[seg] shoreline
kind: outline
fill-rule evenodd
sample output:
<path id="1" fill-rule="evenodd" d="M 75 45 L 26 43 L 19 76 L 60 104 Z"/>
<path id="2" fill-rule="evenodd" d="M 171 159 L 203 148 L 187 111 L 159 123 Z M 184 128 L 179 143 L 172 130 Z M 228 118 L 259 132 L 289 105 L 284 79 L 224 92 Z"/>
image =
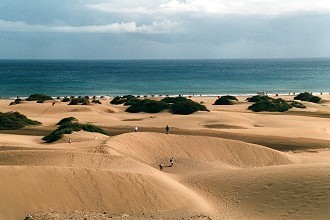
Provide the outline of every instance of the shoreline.
<path id="1" fill-rule="evenodd" d="M 99 98 L 110 99 L 119 96 L 132 95 L 139 98 L 155 98 L 174 97 L 178 97 L 180 96 L 189 98 L 198 97 L 219 97 L 227 95 L 230 95 L 238 97 L 246 97 L 251 96 L 258 95 L 259 91 L 255 93 L 241 93 L 243 94 L 237 93 L 229 94 L 225 93 L 215 94 L 157 94 L 159 95 L 151 94 L 135 94 L 113 95 L 79 95 L 79 96 L 84 97 L 86 96 Z M 276 93 L 269 93 L 262 91 L 259 92 L 263 92 L 268 96 L 276 96 L 274 97 L 281 96 L 294 96 L 304 92 L 298 92 Z M 22 99 L 25 99 L 29 97 L 27 96 L 0 96 L 0 100 L 13 100 L 17 98 L 18 97 Z M 310 93 L 314 95 L 330 95 L 330 92 L 314 92 L 304 91 Z M 51 95 L 52 98 L 55 99 L 59 98 L 63 99 L 65 97 L 69 97 L 72 95 L 60 96 L 55 96 Z M 73 96 L 78 97 L 78 95 Z M 39 94 L 43 94 L 45 93 L 41 93 Z"/>

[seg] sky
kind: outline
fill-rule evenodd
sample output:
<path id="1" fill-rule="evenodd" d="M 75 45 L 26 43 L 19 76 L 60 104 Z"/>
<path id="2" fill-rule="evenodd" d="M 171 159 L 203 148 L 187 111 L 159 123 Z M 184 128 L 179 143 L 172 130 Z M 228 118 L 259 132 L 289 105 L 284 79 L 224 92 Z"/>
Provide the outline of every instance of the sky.
<path id="1" fill-rule="evenodd" d="M 0 59 L 220 59 L 243 58 L 290 58 L 313 57 L 330 57 L 330 0 L 76 0 L 72 1 L 64 0 L 0 0 Z"/>

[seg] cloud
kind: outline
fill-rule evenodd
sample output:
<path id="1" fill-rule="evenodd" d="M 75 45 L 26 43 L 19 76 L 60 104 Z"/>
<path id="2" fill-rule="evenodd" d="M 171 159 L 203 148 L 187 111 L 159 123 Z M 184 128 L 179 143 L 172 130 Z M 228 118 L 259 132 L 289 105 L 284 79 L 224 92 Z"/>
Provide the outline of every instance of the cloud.
<path id="1" fill-rule="evenodd" d="M 148 34 L 163 33 L 167 33 L 171 31 L 177 27 L 179 23 L 167 20 L 159 22 L 153 22 L 148 25 L 143 24 L 139 26 L 136 22 L 118 23 L 114 23 L 103 25 L 76 26 L 55 26 L 33 25 L 27 24 L 23 22 L 16 22 L 0 20 L 0 31 L 7 31 L 30 32 L 52 32 L 75 33 L 143 33 Z"/>
<path id="2" fill-rule="evenodd" d="M 330 2 L 327 0 L 255 0 L 188 0 L 184 1 L 180 0 L 160 1 L 155 1 L 151 4 L 142 0 L 138 0 L 133 3 L 130 1 L 121 1 L 123 2 L 114 1 L 111 3 L 102 3 L 86 4 L 87 9 L 88 8 L 105 12 L 122 13 L 134 13 L 152 15 L 175 13 L 198 13 L 206 15 L 212 14 L 227 15 L 243 14 L 246 15 L 270 15 L 274 16 L 277 15 L 304 12 L 318 12 L 322 13 L 330 11 Z"/>
<path id="3" fill-rule="evenodd" d="M 1 49 L 0 58 L 13 57 L 21 57 L 23 52 L 28 53 L 25 57 L 35 57 L 96 58 L 220 58 L 265 57 L 330 56 L 329 48 L 330 42 L 330 0 L 151 0 L 88 0 L 70 1 L 64 0 L 50 1 L 38 0 L 28 1 L 14 0 L 2 0 L 0 4 L 0 39 L 5 39 L 0 42 Z M 55 54 L 48 52 L 47 48 Z"/>

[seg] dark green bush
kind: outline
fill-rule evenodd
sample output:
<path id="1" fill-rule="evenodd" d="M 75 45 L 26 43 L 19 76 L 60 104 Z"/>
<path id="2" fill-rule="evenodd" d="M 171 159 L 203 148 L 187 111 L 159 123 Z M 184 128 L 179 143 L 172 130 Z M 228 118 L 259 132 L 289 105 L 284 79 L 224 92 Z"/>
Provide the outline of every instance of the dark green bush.
<path id="1" fill-rule="evenodd" d="M 67 97 L 64 97 L 62 100 L 62 102 L 69 102 L 71 99 Z"/>
<path id="2" fill-rule="evenodd" d="M 228 96 L 223 96 L 216 100 L 214 104 L 212 105 L 233 105 L 234 103 L 234 101 L 238 101 L 238 99 L 234 96 L 226 95 Z"/>
<path id="3" fill-rule="evenodd" d="M 139 101 L 141 100 L 139 99 L 138 99 L 134 97 L 129 99 L 125 102 L 124 106 L 130 106 L 134 104 Z"/>
<path id="4" fill-rule="evenodd" d="M 53 100 L 53 98 L 47 95 L 41 94 L 34 94 L 32 95 L 31 95 L 25 100 L 30 101 L 40 101 Z"/>
<path id="5" fill-rule="evenodd" d="M 266 111 L 269 112 L 284 112 L 289 110 L 292 106 L 288 104 L 285 100 L 281 99 L 274 99 L 270 100 L 262 100 L 253 104 L 254 105 L 249 106 L 248 109 L 253 111 L 256 112 Z"/>
<path id="6" fill-rule="evenodd" d="M 170 109 L 170 112 L 174 114 L 179 114 L 186 115 L 191 114 L 197 111 L 209 111 L 205 106 L 188 99 L 184 100 L 186 101 L 180 101 L 173 104 Z"/>
<path id="7" fill-rule="evenodd" d="M 313 96 L 309 101 L 310 102 L 317 103 L 319 103 L 323 100 L 321 98 L 317 96 Z"/>
<path id="8" fill-rule="evenodd" d="M 81 124 L 77 122 L 72 122 L 73 120 L 71 122 L 67 122 L 60 125 L 61 126 L 51 133 L 47 135 L 42 138 L 45 142 L 50 143 L 59 140 L 61 137 L 62 139 L 63 134 L 70 134 L 76 131 L 80 131 L 82 130 L 90 132 L 94 132 L 101 133 L 107 135 L 108 135 L 107 132 L 100 128 L 94 125 L 90 124 Z M 64 119 L 60 120 L 63 121 Z"/>
<path id="9" fill-rule="evenodd" d="M 69 122 L 78 122 L 78 120 L 74 117 L 66 117 L 68 118 L 64 118 L 59 121 L 56 125 L 62 125 Z"/>
<path id="10" fill-rule="evenodd" d="M 102 129 L 94 125 L 90 124 L 82 124 L 82 130 L 89 132 L 93 132 L 100 133 L 107 135 L 108 135 L 108 133 Z"/>
<path id="11" fill-rule="evenodd" d="M 295 101 L 287 101 L 290 106 L 297 108 L 306 108 L 306 106 L 299 102 Z"/>
<path id="12" fill-rule="evenodd" d="M 21 103 L 23 100 L 19 98 L 18 98 L 13 101 L 15 102 L 11 102 L 10 105 L 15 105 Z"/>
<path id="13" fill-rule="evenodd" d="M 99 100 L 94 99 L 93 98 L 92 103 L 98 104 L 102 104 L 103 103 Z"/>
<path id="14" fill-rule="evenodd" d="M 246 99 L 248 102 L 258 102 L 264 100 L 273 100 L 273 98 L 266 96 L 262 96 L 257 95 L 250 97 Z"/>
<path id="15" fill-rule="evenodd" d="M 120 104 L 131 105 L 137 101 L 140 100 L 135 97 L 136 96 L 131 95 L 127 95 L 120 97 L 121 96 L 117 96 L 112 100 L 110 102 L 110 104 L 118 105 Z"/>
<path id="16" fill-rule="evenodd" d="M 184 97 L 167 97 L 161 100 L 162 101 L 168 103 L 174 103 L 182 101 L 186 101 L 188 99 Z"/>
<path id="17" fill-rule="evenodd" d="M 22 128 L 29 125 L 37 125 L 41 124 L 40 122 L 28 119 L 25 115 L 23 115 L 18 112 L 13 112 L 1 113 L 0 111 L 0 130 L 13 130 Z"/>
<path id="18" fill-rule="evenodd" d="M 313 95 L 307 92 L 303 92 L 305 93 L 300 93 L 300 94 L 294 97 L 294 100 L 309 101 L 313 96 Z"/>
<path id="19" fill-rule="evenodd" d="M 36 103 L 44 103 L 44 100 L 37 100 Z"/>
<path id="20" fill-rule="evenodd" d="M 128 100 L 129 99 L 135 98 L 135 96 L 131 95 L 126 95 L 121 98 L 124 98 Z"/>
<path id="21" fill-rule="evenodd" d="M 313 96 L 313 95 L 307 92 L 303 92 L 305 93 L 301 93 L 295 97 L 294 96 L 294 100 L 298 100 L 311 102 L 315 103 L 319 103 L 323 100 L 321 98 L 317 96 Z"/>
<path id="22" fill-rule="evenodd" d="M 71 99 L 70 103 L 67 105 L 79 105 L 79 104 L 83 105 L 87 105 L 89 104 L 89 100 L 86 100 L 88 99 L 81 97 L 77 97 L 79 98 L 75 98 Z"/>
<path id="23" fill-rule="evenodd" d="M 140 100 L 134 103 L 128 108 L 127 107 L 126 112 L 135 113 L 141 112 L 152 113 L 157 113 L 165 109 L 167 109 L 171 106 L 169 104 L 161 101 L 150 100 L 148 99 L 143 99 L 145 100 Z"/>
<path id="24" fill-rule="evenodd" d="M 111 104 L 117 105 L 125 103 L 127 100 L 126 98 L 120 97 L 118 96 L 116 97 L 110 101 L 110 105 Z"/>

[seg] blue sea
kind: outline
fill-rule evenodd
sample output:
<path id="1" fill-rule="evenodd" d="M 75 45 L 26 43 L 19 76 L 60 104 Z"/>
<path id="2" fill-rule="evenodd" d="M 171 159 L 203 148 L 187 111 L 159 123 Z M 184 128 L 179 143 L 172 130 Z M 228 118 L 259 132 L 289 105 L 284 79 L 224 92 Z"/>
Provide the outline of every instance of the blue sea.
<path id="1" fill-rule="evenodd" d="M 330 93 L 330 58 L 316 58 L 314 59 L 248 59 L 226 60 L 0 60 L 0 97 L 4 98 L 17 96 L 24 97 L 37 93 L 41 93 L 53 96 L 62 96 L 97 95 L 112 96 L 132 94 L 137 95 L 222 95 L 226 94 L 237 95 L 247 95 L 254 94 L 258 91 L 264 91 L 270 94 L 283 94 L 303 92 Z"/>

